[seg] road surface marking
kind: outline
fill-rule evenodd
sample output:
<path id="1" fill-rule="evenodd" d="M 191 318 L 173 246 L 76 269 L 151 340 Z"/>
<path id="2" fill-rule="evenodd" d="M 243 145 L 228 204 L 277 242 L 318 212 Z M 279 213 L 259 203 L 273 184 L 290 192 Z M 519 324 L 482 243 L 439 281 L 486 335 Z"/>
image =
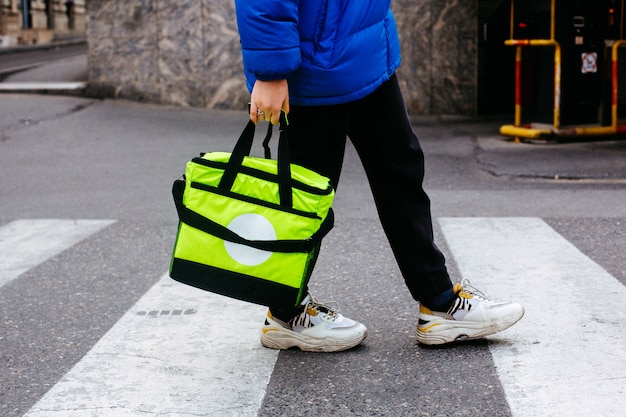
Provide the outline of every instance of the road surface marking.
<path id="1" fill-rule="evenodd" d="M 0 84 L 0 91 L 10 92 L 11 91 L 50 91 L 73 90 L 81 90 L 87 87 L 85 82 L 5 82 Z"/>
<path id="2" fill-rule="evenodd" d="M 256 416 L 261 404 L 279 352 L 263 348 L 259 340 L 261 327 L 266 308 L 202 291 L 176 282 L 165 275 L 118 322 L 24 417 L 91 417 L 95 415 L 123 417 L 154 415 L 175 416 Z"/>
<path id="3" fill-rule="evenodd" d="M 116 221 L 110 220 L 71 220 L 49 219 L 23 219 L 14 221 L 0 227 L 0 287 L 6 284 L 28 270 L 67 249 L 94 233 Z"/>
<path id="4" fill-rule="evenodd" d="M 572 417 L 581 416 L 614 417 L 623 416 L 626 404 L 626 289 L 621 283 L 538 218 L 440 218 L 440 223 L 447 242 L 463 276 L 495 299 L 517 301 L 525 305 L 526 315 L 519 323 L 499 335 L 490 337 L 490 349 L 511 410 L 513 417 Z"/>

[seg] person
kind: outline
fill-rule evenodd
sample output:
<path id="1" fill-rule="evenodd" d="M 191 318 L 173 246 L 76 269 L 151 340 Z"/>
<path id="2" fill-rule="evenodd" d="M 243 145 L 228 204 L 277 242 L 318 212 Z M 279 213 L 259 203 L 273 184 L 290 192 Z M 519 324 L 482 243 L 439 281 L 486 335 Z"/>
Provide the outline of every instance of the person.
<path id="1" fill-rule="evenodd" d="M 327 176 L 334 187 L 338 186 L 347 137 L 351 140 L 361 160 L 371 188 L 381 223 L 405 282 L 413 298 L 420 303 L 417 339 L 421 344 L 434 345 L 481 337 L 506 329 L 522 318 L 525 309 L 517 303 L 495 303 L 466 282 L 453 285 L 447 270 L 444 257 L 434 242 L 429 199 L 422 186 L 424 174 L 424 156 L 408 117 L 395 71 L 400 66 L 400 49 L 397 31 L 389 0 L 234 0 L 242 50 L 244 71 L 250 93 L 250 119 L 256 123 L 264 120 L 277 125 L 282 110 L 289 115 L 288 132 L 292 162 Z M 266 347 L 280 349 L 299 348 L 305 351 L 340 351 L 357 346 L 366 338 L 367 330 L 363 324 L 342 315 L 335 304 L 321 303 L 308 294 L 300 306 L 270 305 L 261 334 L 261 342 Z"/>

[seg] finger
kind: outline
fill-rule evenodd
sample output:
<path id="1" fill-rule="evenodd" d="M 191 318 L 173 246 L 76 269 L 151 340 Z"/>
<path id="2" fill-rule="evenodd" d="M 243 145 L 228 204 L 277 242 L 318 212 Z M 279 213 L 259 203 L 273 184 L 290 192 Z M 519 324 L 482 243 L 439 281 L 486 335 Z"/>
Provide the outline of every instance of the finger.
<path id="1" fill-rule="evenodd" d="M 256 124 L 258 121 L 259 111 L 256 105 L 252 104 L 250 106 L 250 112 L 249 116 L 251 121 Z"/>
<path id="2" fill-rule="evenodd" d="M 290 110 L 289 101 L 289 97 L 286 97 L 285 102 L 283 104 L 283 109 L 285 113 L 285 114 L 289 114 Z"/>

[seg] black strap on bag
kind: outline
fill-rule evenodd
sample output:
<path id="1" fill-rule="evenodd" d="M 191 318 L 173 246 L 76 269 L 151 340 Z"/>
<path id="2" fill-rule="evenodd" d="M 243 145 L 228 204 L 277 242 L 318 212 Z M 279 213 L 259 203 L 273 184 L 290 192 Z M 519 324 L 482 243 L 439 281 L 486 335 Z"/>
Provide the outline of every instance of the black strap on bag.
<path id="1" fill-rule="evenodd" d="M 290 160 L 289 149 L 287 135 L 287 120 L 284 112 L 281 112 L 279 125 L 280 129 L 277 164 L 280 205 L 284 207 L 291 208 L 293 203 L 292 198 Z M 225 191 L 230 191 L 238 174 L 241 169 L 244 157 L 249 156 L 252 148 L 255 130 L 255 124 L 251 121 L 249 121 L 237 142 L 230 157 L 218 187 Z M 271 122 L 264 142 L 265 152 L 265 157 L 268 158 L 269 154 L 269 148 L 268 144 L 272 134 L 272 126 Z"/>
<path id="2" fill-rule="evenodd" d="M 322 239 L 334 226 L 334 214 L 331 208 L 319 229 L 308 238 L 301 240 L 250 240 L 211 220 L 186 207 L 183 203 L 183 196 L 185 188 L 185 179 L 175 180 L 172 190 L 177 211 L 180 219 L 183 223 L 224 240 L 249 246 L 261 250 L 286 253 L 301 252 L 310 252 L 320 243 Z M 290 210 L 293 206 L 292 197 L 292 186 L 289 151 L 286 128 L 287 120 L 284 111 L 280 118 L 280 129 L 277 164 L 280 206 Z M 250 154 L 255 132 L 255 123 L 249 121 L 237 142 L 222 175 L 218 188 L 224 191 L 230 191 L 238 174 L 241 170 L 244 158 Z M 272 124 L 270 123 L 263 144 L 266 158 L 271 158 L 269 143 L 272 136 Z"/>
<path id="3" fill-rule="evenodd" d="M 309 252 L 319 244 L 324 236 L 333 228 L 334 222 L 334 214 L 331 208 L 317 231 L 309 238 L 301 240 L 274 240 L 270 241 L 260 240 L 249 240 L 241 236 L 227 228 L 201 215 L 186 207 L 183 203 L 183 195 L 185 188 L 185 180 L 179 179 L 174 182 L 172 191 L 176 207 L 180 220 L 184 223 L 190 226 L 203 231 L 224 240 L 245 245 L 261 250 L 276 252 L 290 253 L 299 252 Z"/>
<path id="4" fill-rule="evenodd" d="M 267 133 L 262 144 L 264 149 L 264 155 L 265 159 L 271 159 L 271 151 L 269 145 L 270 140 L 271 140 L 273 129 L 273 125 L 269 122 Z"/>

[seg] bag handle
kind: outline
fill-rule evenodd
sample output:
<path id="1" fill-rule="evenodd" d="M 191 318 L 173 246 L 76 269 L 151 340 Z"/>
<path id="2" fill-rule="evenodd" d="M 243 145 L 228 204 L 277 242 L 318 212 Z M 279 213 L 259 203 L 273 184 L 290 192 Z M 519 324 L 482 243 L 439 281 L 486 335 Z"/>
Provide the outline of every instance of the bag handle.
<path id="1" fill-rule="evenodd" d="M 182 200 L 185 188 L 185 180 L 179 179 L 174 182 L 172 190 L 176 208 L 179 216 L 180 221 L 192 227 L 203 231 L 224 240 L 241 244 L 261 250 L 276 252 L 290 253 L 299 252 L 309 252 L 315 248 L 321 241 L 324 236 L 333 228 L 334 222 L 334 214 L 331 208 L 319 229 L 308 238 L 300 240 L 250 240 L 243 237 L 223 226 L 197 213 L 185 206 Z"/>
<path id="2" fill-rule="evenodd" d="M 291 208 L 293 204 L 292 199 L 291 174 L 289 149 L 286 129 L 288 122 L 285 114 L 283 110 L 280 117 L 279 127 L 280 131 L 278 149 L 277 168 L 280 204 L 281 206 Z M 221 179 L 219 183 L 218 188 L 224 191 L 230 191 L 238 174 L 241 170 L 242 164 L 245 157 L 250 155 L 255 132 L 255 124 L 251 121 L 249 121 L 239 138 L 232 152 Z M 268 128 L 268 132 L 263 143 L 265 148 L 265 157 L 269 159 L 269 149 L 268 144 L 272 134 L 272 124 L 270 123 Z"/>

